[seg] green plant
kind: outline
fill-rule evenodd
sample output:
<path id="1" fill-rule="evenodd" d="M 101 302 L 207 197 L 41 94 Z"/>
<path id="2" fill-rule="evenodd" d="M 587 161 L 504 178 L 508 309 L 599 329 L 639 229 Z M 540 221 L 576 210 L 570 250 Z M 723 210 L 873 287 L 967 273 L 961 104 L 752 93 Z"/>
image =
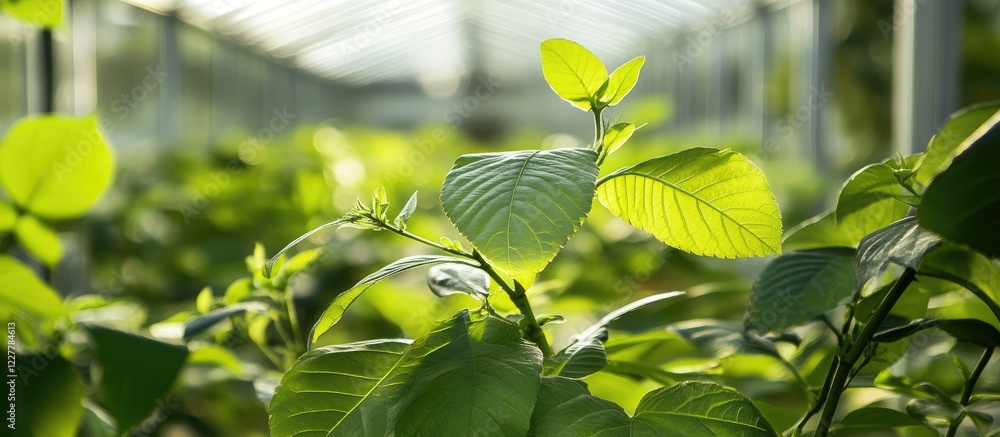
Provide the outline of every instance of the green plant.
<path id="1" fill-rule="evenodd" d="M 603 111 L 618 104 L 636 84 L 644 57 L 634 58 L 609 75 L 602 62 L 588 50 L 571 41 L 556 39 L 541 43 L 543 74 L 555 93 L 576 107 L 594 114 L 595 138 L 591 147 L 461 155 L 446 177 L 440 193 L 443 211 L 472 247 L 443 238 L 439 243 L 407 231 L 407 222 L 416 208 L 416 195 L 390 221 L 388 200 L 383 189 L 376 190 L 370 202 L 359 202 L 348 214 L 293 241 L 264 266 L 260 279 L 269 278 L 287 250 L 324 227 L 343 226 L 394 233 L 447 254 L 408 256 L 388 265 L 338 296 L 302 342 L 310 350 L 286 370 L 269 406 L 272 435 L 292 435 L 311 432 L 334 434 L 464 435 L 474 429 L 497 435 L 543 435 L 612 432 L 645 435 L 669 428 L 689 432 L 707 429 L 723 434 L 769 435 L 775 432 L 752 403 L 737 392 L 710 382 L 694 381 L 648 393 L 631 417 L 619 406 L 592 396 L 579 379 L 606 368 L 607 324 L 627 313 L 681 293 L 666 293 L 645 298 L 612 313 L 556 351 L 551 346 L 542 326 L 563 320 L 559 315 L 536 315 L 529 299 L 530 285 L 584 222 L 595 197 L 615 215 L 674 247 L 697 254 L 728 258 L 771 255 L 780 252 L 781 223 L 778 208 L 762 173 L 744 157 L 730 150 L 692 149 L 648 160 L 598 178 L 604 159 L 622 146 L 637 128 L 631 122 L 605 126 Z M 314 348 L 364 290 L 379 280 L 410 269 L 433 265 L 427 280 L 434 294 L 465 293 L 480 301 L 480 307 L 461 312 L 417 340 L 378 340 Z M 497 307 L 517 308 L 516 314 L 502 314 Z"/>

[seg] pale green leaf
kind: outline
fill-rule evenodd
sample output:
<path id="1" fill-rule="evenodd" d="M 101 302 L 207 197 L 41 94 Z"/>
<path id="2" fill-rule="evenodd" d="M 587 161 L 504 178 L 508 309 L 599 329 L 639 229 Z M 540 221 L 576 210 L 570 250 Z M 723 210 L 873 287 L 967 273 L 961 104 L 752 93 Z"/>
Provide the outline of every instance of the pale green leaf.
<path id="1" fill-rule="evenodd" d="M 607 106 L 615 106 L 633 89 L 637 82 L 641 68 L 645 61 L 645 56 L 639 56 L 627 62 L 619 67 L 612 73 L 608 79 L 608 84 L 600 98 L 600 103 Z"/>
<path id="2" fill-rule="evenodd" d="M 417 206 L 417 192 L 414 192 L 394 220 L 394 224 L 400 228 L 405 229 L 409 219 L 416 210 Z"/>
<path id="3" fill-rule="evenodd" d="M 205 286 L 199 293 L 196 298 L 196 308 L 199 313 L 203 314 L 207 313 L 211 311 L 215 300 L 211 287 Z"/>
<path id="4" fill-rule="evenodd" d="M 777 204 L 762 172 L 743 156 L 730 150 L 694 148 L 621 169 L 602 179 L 598 185 L 597 193 L 601 203 L 617 216 L 639 229 L 650 233 L 666 244 L 694 254 L 728 258 L 762 256 L 780 253 L 781 219 Z"/>
<path id="5" fill-rule="evenodd" d="M 871 234 L 863 239 L 859 245 L 857 257 L 857 282 L 859 286 L 863 286 L 871 279 L 881 273 L 890 262 L 899 265 L 913 269 L 917 269 L 921 259 L 926 253 L 937 247 L 942 243 L 941 239 L 932 233 L 923 229 L 918 225 L 916 217 L 909 216 Z"/>
<path id="6" fill-rule="evenodd" d="M 240 302 L 249 297 L 250 297 L 254 289 L 253 280 L 250 278 L 242 278 L 233 282 L 226 290 L 223 296 L 223 304 L 230 305 Z"/>
<path id="7" fill-rule="evenodd" d="M 481 269 L 464 264 L 447 263 L 433 266 L 428 270 L 427 281 L 428 286 L 435 295 L 442 297 L 458 293 L 463 293 L 481 299 L 485 298 L 489 295 L 490 281 L 488 274 Z"/>
<path id="8" fill-rule="evenodd" d="M 629 140 L 637 128 L 633 123 L 617 123 L 608 128 L 603 139 L 603 147 L 607 150 L 606 155 L 612 154 Z"/>
<path id="9" fill-rule="evenodd" d="M 534 410 L 531 417 L 531 427 L 527 435 L 537 437 L 574 437 L 578 436 L 605 437 L 629 437 L 630 418 L 621 407 L 611 402 L 592 396 L 583 382 L 566 378 L 545 376 L 542 380 Z"/>
<path id="10" fill-rule="evenodd" d="M 855 250 L 848 248 L 822 248 L 787 253 L 771 261 L 759 276 L 751 291 L 747 312 L 747 320 L 751 326 L 763 332 L 780 331 L 809 321 L 835 308 L 849 300 L 856 290 L 855 271 Z"/>
<path id="11" fill-rule="evenodd" d="M 838 246 L 847 247 L 855 247 L 865 235 L 847 227 L 838 225 L 835 211 L 828 211 L 806 220 L 788 230 L 783 239 L 782 247 L 785 251 Z"/>
<path id="12" fill-rule="evenodd" d="M 526 286 L 550 262 L 581 225 L 591 207 L 598 168 L 596 164 L 597 153 L 590 149 L 571 148 L 542 151 L 527 151 L 465 155 L 458 158 L 446 177 L 441 194 L 441 205 L 453 224 L 491 264 L 506 272 Z"/>
<path id="13" fill-rule="evenodd" d="M 0 199 L 0 234 L 7 232 L 13 229 L 18 219 L 18 214 L 14 207 L 5 201 Z"/>
<path id="14" fill-rule="evenodd" d="M 734 390 L 713 383 L 697 382 L 684 382 L 671 387 L 657 389 L 644 396 L 637 407 L 632 421 L 631 436 L 659 436 L 668 429 L 671 436 L 778 436 L 775 431 L 752 402 Z"/>
<path id="15" fill-rule="evenodd" d="M 989 102 L 965 108 L 951 115 L 942 127 L 929 142 L 926 152 L 916 171 L 915 177 L 918 182 L 924 185 L 928 185 L 934 176 L 948 168 L 954 158 L 968 148 L 971 142 L 967 141 L 980 127 L 1000 111 L 1000 102 Z"/>
<path id="16" fill-rule="evenodd" d="M 6 12 L 27 23 L 47 28 L 53 28 L 58 26 L 62 23 L 63 15 L 63 0 L 0 0 L 0 12 Z"/>
<path id="17" fill-rule="evenodd" d="M 75 217 L 87 212 L 112 180 L 113 162 L 111 152 L 98 126 L 96 117 L 64 118 L 53 116 L 38 116 L 21 119 L 9 130 L 0 147 L 0 182 L 14 201 L 24 209 L 44 218 L 58 219 Z"/>
<path id="18" fill-rule="evenodd" d="M 15 322 L 19 327 L 19 339 L 25 339 L 29 334 L 26 328 L 31 327 L 43 335 L 51 329 L 52 323 L 65 314 L 63 302 L 59 295 L 36 277 L 34 273 L 15 259 L 9 256 L 0 255 L 0 289 L 0 322 Z"/>
<path id="19" fill-rule="evenodd" d="M 608 72 L 602 61 L 591 52 L 577 43 L 564 39 L 550 39 L 541 43 L 540 49 L 543 75 L 554 92 L 561 98 L 584 111 L 590 111 L 596 102 L 596 97 L 598 93 L 608 80 Z"/>
<path id="20" fill-rule="evenodd" d="M 15 226 L 14 232 L 22 246 L 26 249 L 26 251 L 36 257 L 50 267 L 56 265 L 63 256 L 62 245 L 56 232 L 31 215 L 23 215 L 17 222 Z"/>
<path id="21" fill-rule="evenodd" d="M 415 268 L 434 264 L 447 263 L 459 263 L 477 267 L 477 263 L 466 259 L 446 256 L 410 256 L 398 260 L 367 276 L 351 288 L 337 296 L 313 327 L 309 337 L 310 344 L 315 342 L 341 319 L 349 306 L 360 297 L 362 293 L 374 284 L 381 280 L 402 272 Z"/>

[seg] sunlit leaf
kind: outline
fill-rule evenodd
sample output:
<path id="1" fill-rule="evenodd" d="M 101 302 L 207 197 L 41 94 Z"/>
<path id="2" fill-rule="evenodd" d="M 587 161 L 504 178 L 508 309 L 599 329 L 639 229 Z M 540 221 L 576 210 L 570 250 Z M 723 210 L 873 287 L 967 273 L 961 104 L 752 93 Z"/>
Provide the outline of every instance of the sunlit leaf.
<path id="1" fill-rule="evenodd" d="M 601 203 L 617 216 L 639 229 L 649 232 L 666 244 L 694 254 L 728 258 L 760 256 L 780 253 L 781 221 L 777 204 L 762 172 L 743 156 L 730 150 L 696 148 L 653 159 L 617 171 L 599 181 L 597 192 Z"/>
<path id="2" fill-rule="evenodd" d="M 603 140 L 604 147 L 607 151 L 606 154 L 609 155 L 613 153 L 628 141 L 637 129 L 633 123 L 618 123 L 609 127 L 606 131 Z"/>
<path id="3" fill-rule="evenodd" d="M 464 264 L 442 264 L 433 266 L 428 270 L 427 283 L 429 288 L 435 295 L 442 297 L 457 293 L 464 293 L 480 299 L 489 296 L 490 280 L 488 274 L 481 269 Z"/>
<path id="4" fill-rule="evenodd" d="M 32 327 L 43 334 L 48 332 L 53 322 L 63 315 L 65 311 L 61 297 L 44 283 L 36 277 L 32 271 L 10 256 L 0 256 L 0 290 L 0 322 L 15 322 L 20 330 L 18 340 L 24 340 L 29 333 L 20 327 Z"/>
<path id="5" fill-rule="evenodd" d="M 113 165 L 111 152 L 98 126 L 96 117 L 64 118 L 53 116 L 39 116 L 21 119 L 8 131 L 0 146 L 0 182 L 16 204 L 42 218 L 57 219 L 76 217 L 89 210 L 111 181 Z"/>
<path id="6" fill-rule="evenodd" d="M 44 355 L 17 354 L 16 359 L 17 372 L 11 372 L 11 377 L 4 380 L 11 385 L 5 384 L 5 391 L 16 396 L 16 402 L 6 403 L 12 406 L 4 411 L 16 406 L 16 410 L 11 414 L 15 415 L 16 426 L 14 430 L 4 429 L 10 433 L 4 435 L 45 437 L 76 435 L 76 430 L 83 412 L 81 401 L 83 397 L 84 387 L 74 365 L 58 354 Z M 5 428 L 14 422 L 4 423 Z M 8 364 L 14 364 L 9 358 Z M 14 374 L 19 375 L 15 380 Z"/>
<path id="7" fill-rule="evenodd" d="M 775 431 L 752 402 L 733 389 L 723 387 L 713 383 L 695 382 L 685 382 L 674 386 L 657 389 L 644 396 L 637 407 L 632 421 L 631 436 L 659 436 L 668 429 L 671 435 L 686 436 L 714 435 L 719 436 L 778 436 Z"/>
<path id="8" fill-rule="evenodd" d="M 526 286 L 550 262 L 574 233 L 578 230 L 591 207 L 598 168 L 596 164 L 597 153 L 590 149 L 570 148 L 542 151 L 526 151 L 464 155 L 458 158 L 446 177 L 441 193 L 441 204 L 446 214 L 459 230 L 488 261 Z"/>
<path id="9" fill-rule="evenodd" d="M 883 430 L 889 428 L 916 426 L 924 426 L 923 422 L 910 416 L 903 412 L 881 407 L 866 407 L 855 410 L 851 412 L 841 420 L 835 424 L 831 430 L 835 433 L 841 433 L 841 435 L 850 435 L 850 431 L 856 432 L 863 429 L 874 429 Z"/>
<path id="10" fill-rule="evenodd" d="M 48 266 L 55 266 L 60 260 L 63 254 L 62 245 L 56 232 L 32 215 L 25 215 L 19 218 L 15 226 L 14 233 L 27 252 L 36 257 Z"/>
<path id="11" fill-rule="evenodd" d="M 566 378 L 546 376 L 542 378 L 535 407 L 531 417 L 531 426 L 528 435 L 538 437 L 571 437 L 580 436 L 625 437 L 630 435 L 629 428 L 631 419 L 620 406 L 608 401 L 592 396 L 583 382 Z"/>
<path id="12" fill-rule="evenodd" d="M 47 28 L 53 28 L 58 26 L 62 23 L 63 15 L 63 0 L 0 0 L 0 12 L 6 12 L 27 23 Z"/>
<path id="13" fill-rule="evenodd" d="M 849 300 L 856 290 L 854 249 L 849 248 L 825 248 L 804 250 L 785 254 L 772 261 L 759 276 L 752 289 L 747 312 L 748 322 L 755 328 L 765 332 L 783 330 L 811 320 L 826 313 Z"/>
<path id="14" fill-rule="evenodd" d="M 645 61 L 645 56 L 639 56 L 627 62 L 616 69 L 608 78 L 608 84 L 601 96 L 599 100 L 601 104 L 608 106 L 616 106 L 627 95 L 628 95 L 637 83 L 640 71 Z"/>
<path id="15" fill-rule="evenodd" d="M 0 198 L 0 233 L 8 232 L 13 229 L 18 218 L 18 214 L 14 207 Z"/>
<path id="16" fill-rule="evenodd" d="M 941 239 L 935 235 L 925 230 L 918 225 L 916 217 L 909 216 L 871 234 L 863 239 L 859 245 L 857 257 L 857 280 L 859 286 L 863 286 L 872 278 L 880 274 L 890 262 L 916 270 L 923 255 L 941 245 Z"/>
<path id="17" fill-rule="evenodd" d="M 844 223 L 854 226 L 866 234 L 898 220 L 910 207 L 905 200 L 916 201 L 913 195 L 904 189 L 897 179 L 895 170 L 889 162 L 870 165 L 856 172 L 844 185 L 840 192 L 836 212 L 838 223 Z"/>
<path id="18" fill-rule="evenodd" d="M 410 256 L 398 260 L 367 276 L 348 290 L 338 295 L 322 315 L 312 329 L 310 336 L 310 344 L 315 342 L 341 319 L 349 306 L 366 290 L 377 282 L 394 275 L 411 269 L 434 264 L 447 263 L 459 263 L 474 266 L 479 266 L 475 262 L 466 259 L 446 256 Z"/>
<path id="19" fill-rule="evenodd" d="M 956 156 L 965 151 L 971 144 L 970 138 L 977 130 L 1000 110 L 1000 102 L 989 102 L 965 108 L 951 115 L 942 127 L 930 141 L 923 158 L 916 170 L 915 177 L 920 184 L 927 185 L 939 173 L 945 170 Z"/>
<path id="20" fill-rule="evenodd" d="M 203 314 L 207 313 L 211 311 L 215 300 L 211 287 L 205 286 L 199 293 L 196 298 L 196 308 L 199 313 Z"/>
<path id="21" fill-rule="evenodd" d="M 587 49 L 575 42 L 564 39 L 550 39 L 541 43 L 540 49 L 543 75 L 554 92 L 561 98 L 584 111 L 590 111 L 597 99 L 595 97 L 608 80 L 608 72 L 602 61 Z"/>
<path id="22" fill-rule="evenodd" d="M 407 223 L 409 219 L 416 210 L 417 206 L 417 192 L 414 192 L 408 200 L 397 216 L 394 220 L 394 224 L 398 227 L 405 229 Z"/>

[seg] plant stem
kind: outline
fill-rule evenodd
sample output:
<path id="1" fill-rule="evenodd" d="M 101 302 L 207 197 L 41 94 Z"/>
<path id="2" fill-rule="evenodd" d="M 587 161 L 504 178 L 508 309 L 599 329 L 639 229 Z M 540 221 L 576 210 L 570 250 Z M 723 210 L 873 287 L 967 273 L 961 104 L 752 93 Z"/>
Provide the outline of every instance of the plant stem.
<path id="1" fill-rule="evenodd" d="M 594 109 L 593 111 L 595 122 L 595 132 L 593 148 L 600 153 L 602 153 L 603 145 L 603 120 L 601 116 L 602 110 L 600 109 Z"/>
<path id="2" fill-rule="evenodd" d="M 947 437 L 953 437 L 964 420 L 966 416 L 964 408 L 968 406 L 975 386 L 979 378 L 992 357 L 993 352 L 993 348 L 986 348 L 977 365 L 967 381 L 964 390 L 960 403 L 963 409 L 958 416 L 951 423 L 947 432 Z"/>
<path id="3" fill-rule="evenodd" d="M 931 277 L 948 281 L 967 289 L 986 304 L 999 322 L 1000 320 L 1000 305 L 995 301 L 983 290 L 975 284 L 968 280 L 965 280 L 957 276 L 946 272 L 928 271 L 922 271 L 917 274 L 924 276 Z"/>
<path id="4" fill-rule="evenodd" d="M 288 321 L 291 328 L 291 333 L 296 347 L 295 352 L 299 357 L 306 352 L 305 339 L 302 334 L 298 321 L 297 312 L 294 303 L 293 295 L 290 288 L 286 287 L 284 292 L 285 298 L 285 303 Z"/>
<path id="5" fill-rule="evenodd" d="M 434 242 L 415 234 L 409 232 L 403 229 L 395 227 L 374 217 L 368 217 L 381 224 L 383 228 L 401 236 L 434 248 L 440 250 L 459 256 L 471 259 L 476 259 L 473 255 L 467 252 L 463 251 Z"/>
<path id="6" fill-rule="evenodd" d="M 472 257 L 480 263 L 480 268 L 486 272 L 506 293 L 524 317 L 522 324 L 522 329 L 524 330 L 525 338 L 535 343 L 542 352 L 544 356 L 549 356 L 553 355 L 553 351 L 548 343 L 543 330 L 538 324 L 535 316 L 526 295 L 526 290 L 516 280 L 513 288 L 490 266 L 478 251 L 473 251 Z"/>
<path id="7" fill-rule="evenodd" d="M 863 330 L 853 342 L 843 358 L 837 364 L 837 369 L 830 388 L 830 393 L 814 437 L 825 437 L 828 433 L 838 406 L 841 395 L 846 388 L 846 383 L 853 367 L 862 356 L 867 348 L 870 341 L 903 293 L 915 278 L 916 272 L 913 268 L 907 268 L 897 280 L 866 324 Z"/>

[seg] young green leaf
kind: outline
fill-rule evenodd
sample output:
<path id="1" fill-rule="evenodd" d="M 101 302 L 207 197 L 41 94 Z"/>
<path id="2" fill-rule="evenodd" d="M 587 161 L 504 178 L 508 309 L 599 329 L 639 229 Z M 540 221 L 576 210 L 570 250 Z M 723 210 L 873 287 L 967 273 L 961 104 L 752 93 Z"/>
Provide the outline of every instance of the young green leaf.
<path id="1" fill-rule="evenodd" d="M 43 437 L 77 435 L 76 431 L 83 412 L 82 405 L 84 387 L 74 365 L 58 354 L 16 355 L 19 377 L 15 380 L 13 374 L 5 380 L 14 382 L 5 387 L 5 391 L 10 391 L 13 397 L 16 393 L 16 399 L 8 399 L 12 408 L 16 407 L 15 413 L 7 413 L 16 415 L 16 422 L 8 422 L 4 428 L 13 423 L 16 427 L 6 435 Z"/>
<path id="2" fill-rule="evenodd" d="M 16 204 L 42 218 L 61 219 L 80 216 L 90 208 L 109 184 L 112 176 L 113 161 L 111 152 L 98 127 L 96 117 L 87 117 L 75 119 L 51 116 L 27 117 L 19 121 L 9 130 L 0 146 L 0 182 Z"/>
<path id="3" fill-rule="evenodd" d="M 411 269 L 434 264 L 447 263 L 458 263 L 478 267 L 477 263 L 466 259 L 446 256 L 410 256 L 398 260 L 367 276 L 351 288 L 338 295 L 324 312 L 313 327 L 309 337 L 310 345 L 315 342 L 341 319 L 349 306 L 360 297 L 362 293 L 377 282 L 394 275 Z"/>
<path id="4" fill-rule="evenodd" d="M 713 383 L 695 382 L 686 382 L 673 386 L 654 390 L 643 397 L 636 409 L 631 426 L 631 436 L 660 436 L 663 430 L 668 430 L 677 435 L 778 436 L 775 431 L 752 402 L 734 390 Z"/>
<path id="5" fill-rule="evenodd" d="M 995 348 L 1000 347 L 1000 332 L 993 325 L 977 319 L 918 319 L 907 324 L 878 332 L 873 339 L 882 342 L 894 342 L 913 335 L 921 331 L 932 328 L 938 328 L 960 341 L 970 343 L 987 348 Z"/>
<path id="6" fill-rule="evenodd" d="M 896 171 L 889 163 L 871 164 L 855 173 L 844 185 L 840 192 L 836 213 L 838 222 L 842 223 L 856 217 L 852 224 L 863 228 L 862 232 L 869 233 L 901 218 L 900 214 L 904 214 L 910 207 L 904 200 L 911 200 L 913 196 L 901 186 L 896 177 Z"/>
<path id="7" fill-rule="evenodd" d="M 606 155 L 612 154 L 629 140 L 637 128 L 633 123 L 618 123 L 609 127 L 606 131 L 603 140 L 603 146 L 606 151 Z"/>
<path id="8" fill-rule="evenodd" d="M 590 111 L 596 103 L 598 93 L 608 80 L 607 70 L 603 63 L 591 52 L 577 43 L 564 39 L 550 39 L 541 43 L 540 48 L 543 75 L 553 91 L 560 97 L 581 110 Z"/>
<path id="9" fill-rule="evenodd" d="M 50 29 L 58 26 L 62 23 L 63 15 L 63 0 L 0 0 L 0 12 L 6 12 L 27 23 Z"/>
<path id="10" fill-rule="evenodd" d="M 536 437 L 566 437 L 579 436 L 626 437 L 630 435 L 629 430 L 631 419 L 621 407 L 613 403 L 591 395 L 584 382 L 561 377 L 546 376 L 542 377 L 528 435 Z"/>
<path id="11" fill-rule="evenodd" d="M 254 288 L 252 278 L 242 278 L 233 282 L 227 288 L 223 296 L 223 303 L 227 305 L 232 305 L 240 302 L 251 295 Z"/>
<path id="12" fill-rule="evenodd" d="M 412 214 L 416 211 L 417 205 L 417 192 L 414 192 L 394 220 L 394 224 L 401 229 L 405 229 L 408 221 Z"/>
<path id="13" fill-rule="evenodd" d="M 185 321 L 184 326 L 183 339 L 188 340 L 230 317 L 247 312 L 263 312 L 269 309 L 268 305 L 261 302 L 244 302 L 224 307 L 211 311 L 206 314 L 197 316 Z"/>
<path id="14" fill-rule="evenodd" d="M 645 60 L 645 56 L 639 56 L 627 62 L 615 70 L 608 79 L 608 84 L 601 96 L 599 100 L 599 105 L 606 106 L 616 106 L 633 89 L 637 82 L 641 68 Z"/>
<path id="15" fill-rule="evenodd" d="M 650 233 L 666 244 L 694 254 L 728 258 L 760 256 L 780 253 L 781 220 L 777 204 L 762 172 L 743 156 L 730 150 L 694 148 L 677 153 L 649 160 L 617 171 L 599 180 L 597 192 L 601 203 L 617 216 L 639 229 Z"/>
<path id="16" fill-rule="evenodd" d="M 468 294 L 477 299 L 483 299 L 489 296 L 490 280 L 488 274 L 481 269 L 464 264 L 447 263 L 433 266 L 428 270 L 427 285 L 432 292 L 439 297 L 460 293 Z"/>
<path id="17" fill-rule="evenodd" d="M 954 159 L 949 167 L 935 177 L 927 187 L 917 214 L 921 226 L 941 236 L 950 241 L 966 245 L 991 257 L 1000 257 L 1000 234 L 997 230 L 997 219 L 1000 215 L 1000 174 L 996 168 L 996 163 L 1000 162 L 1000 111 L 978 130 L 963 144 L 966 149 Z"/>
<path id="18" fill-rule="evenodd" d="M 4 200 L 0 199 L 0 233 L 4 233 L 13 229 L 18 219 L 18 214 L 15 208 Z"/>
<path id="19" fill-rule="evenodd" d="M 954 158 L 966 150 L 971 143 L 968 141 L 978 129 L 992 117 L 1000 111 L 1000 102 L 990 102 L 968 107 L 952 114 L 935 136 L 931 139 L 923 158 L 916 169 L 915 179 L 924 186 L 930 183 L 934 176 L 948 168 Z"/>
<path id="20" fill-rule="evenodd" d="M 747 312 L 747 321 L 749 326 L 764 332 L 781 331 L 809 321 L 835 308 L 849 300 L 856 290 L 855 269 L 855 250 L 851 248 L 825 248 L 799 251 L 785 254 L 771 261 L 759 276 L 751 291 Z"/>
<path id="21" fill-rule="evenodd" d="M 324 229 L 335 226 L 343 226 L 349 224 L 350 221 L 343 218 L 319 226 L 300 236 L 288 244 L 274 255 L 264 266 L 264 277 L 271 277 L 272 268 L 279 258 L 282 255 L 299 243 L 316 233 Z"/>
<path id="22" fill-rule="evenodd" d="M 56 232 L 31 215 L 23 215 L 17 222 L 15 226 L 14 232 L 20 242 L 28 252 L 51 267 L 56 265 L 62 257 L 62 245 Z"/>
<path id="23" fill-rule="evenodd" d="M 201 314 L 207 313 L 211 311 L 215 300 L 211 287 L 205 286 L 199 293 L 196 298 L 196 307 L 197 311 Z"/>
<path id="24" fill-rule="evenodd" d="M 441 205 L 453 224 L 492 265 L 508 273 L 522 284 L 530 284 L 536 274 L 546 267 L 572 235 L 579 229 L 591 207 L 598 168 L 596 164 L 597 152 L 590 149 L 571 148 L 545 151 L 527 151 L 465 155 L 458 158 L 446 177 L 441 194 Z"/>
<path id="25" fill-rule="evenodd" d="M 23 341 L 27 339 L 28 331 L 23 328 L 31 327 L 43 334 L 49 332 L 54 321 L 66 313 L 61 297 L 53 290 L 35 276 L 33 272 L 12 257 L 0 254 L 0 284 L 4 284 L 0 289 L 0 322 L 15 322 L 19 328 L 18 341 Z"/>
<path id="26" fill-rule="evenodd" d="M 607 326 L 612 322 L 625 315 L 633 311 L 663 300 L 683 295 L 685 293 L 675 291 L 656 294 L 634 301 L 610 312 L 597 322 L 585 329 L 579 334 L 574 337 L 571 343 L 580 342 L 586 342 L 592 339 L 602 337 L 602 332 L 606 331 Z"/>
<path id="27" fill-rule="evenodd" d="M 830 247 L 855 247 L 864 235 L 837 223 L 835 211 L 827 211 L 804 221 L 787 231 L 783 237 L 782 248 L 786 251 Z"/>
<path id="28" fill-rule="evenodd" d="M 108 328 L 89 325 L 85 326 L 93 342 L 95 362 L 101 369 L 98 389 L 110 414 L 116 419 L 119 430 L 129 430 L 147 417 L 154 409 L 158 400 L 166 394 L 182 367 L 188 355 L 187 347 L 170 344 Z"/>
<path id="29" fill-rule="evenodd" d="M 858 286 L 864 286 L 868 281 L 881 273 L 890 262 L 917 270 L 920 261 L 925 254 L 942 244 L 941 238 L 925 230 L 918 225 L 916 217 L 910 216 L 896 222 L 871 234 L 863 239 L 859 245 L 857 257 L 857 276 Z"/>
<path id="30" fill-rule="evenodd" d="M 602 343 L 598 338 L 591 338 L 575 342 L 553 356 L 544 359 L 543 375 L 559 376 L 578 379 L 600 371 L 607 365 L 607 356 Z"/>

